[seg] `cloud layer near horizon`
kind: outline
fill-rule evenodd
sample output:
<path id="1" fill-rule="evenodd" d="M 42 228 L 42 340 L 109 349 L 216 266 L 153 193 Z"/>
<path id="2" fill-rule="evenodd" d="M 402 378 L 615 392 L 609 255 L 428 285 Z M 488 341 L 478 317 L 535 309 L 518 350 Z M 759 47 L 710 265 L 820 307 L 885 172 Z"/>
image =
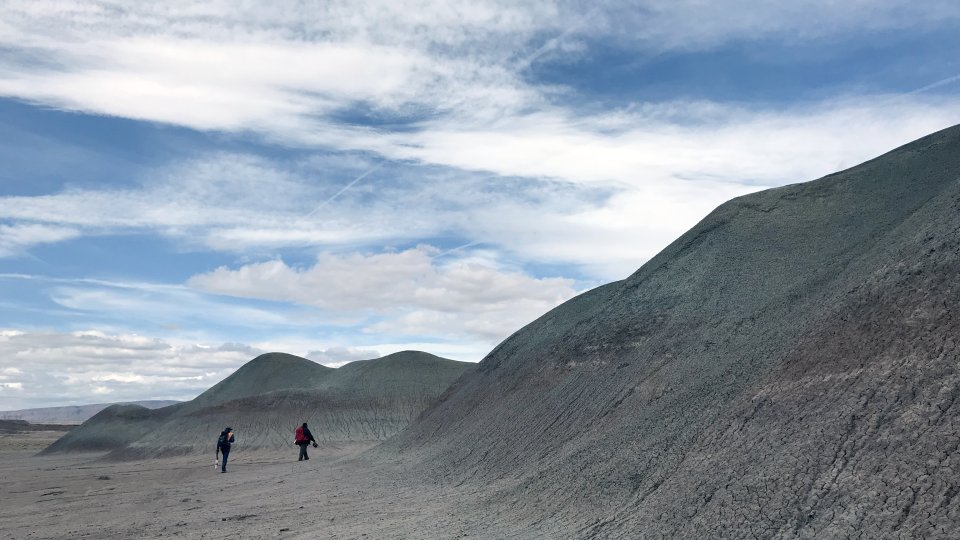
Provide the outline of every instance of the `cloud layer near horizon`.
<path id="1" fill-rule="evenodd" d="M 79 331 L 73 332 L 0 330 L 0 384 L 5 389 L 0 396 L 0 409 L 9 410 L 41 406 L 46 403 L 77 404 L 89 403 L 94 397 L 102 402 L 135 401 L 146 395 L 160 399 L 191 399 L 228 375 L 242 363 L 262 352 L 253 347 L 237 344 L 222 344 L 216 347 L 191 344 L 179 344 L 132 334 L 109 334 L 98 331 Z"/>
<path id="2" fill-rule="evenodd" d="M 533 278 L 521 272 L 497 269 L 486 260 L 464 260 L 438 265 L 433 259 L 442 253 L 435 249 L 422 246 L 408 251 L 370 255 L 321 255 L 312 267 L 292 268 L 280 260 L 245 265 L 237 269 L 220 268 L 191 278 L 188 284 L 208 292 L 311 305 L 332 313 L 371 313 L 393 316 L 367 327 L 363 331 L 389 334 L 480 338 L 494 343 L 574 295 L 573 280 L 560 278 Z"/>

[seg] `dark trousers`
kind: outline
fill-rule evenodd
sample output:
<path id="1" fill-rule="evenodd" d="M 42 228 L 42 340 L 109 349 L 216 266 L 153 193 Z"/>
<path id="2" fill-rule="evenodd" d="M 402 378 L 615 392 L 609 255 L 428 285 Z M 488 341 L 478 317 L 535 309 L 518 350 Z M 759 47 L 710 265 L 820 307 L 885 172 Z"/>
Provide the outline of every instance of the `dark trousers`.
<path id="1" fill-rule="evenodd" d="M 221 470 L 225 473 L 228 458 L 230 450 L 225 448 L 221 447 L 222 460 L 221 465 Z"/>
<path id="2" fill-rule="evenodd" d="M 309 443 L 300 443 L 299 445 L 300 449 L 298 461 L 308 460 L 309 458 L 307 451 Z"/>

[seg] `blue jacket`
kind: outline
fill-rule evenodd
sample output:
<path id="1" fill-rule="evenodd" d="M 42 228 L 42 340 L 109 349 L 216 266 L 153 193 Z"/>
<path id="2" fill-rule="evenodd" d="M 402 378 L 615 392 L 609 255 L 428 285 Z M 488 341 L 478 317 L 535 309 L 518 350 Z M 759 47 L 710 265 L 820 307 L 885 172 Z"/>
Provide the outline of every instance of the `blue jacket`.
<path id="1" fill-rule="evenodd" d="M 218 439 L 217 446 L 217 452 L 229 453 L 231 446 L 235 441 L 235 438 L 232 432 L 228 432 L 225 429 L 220 435 Z M 229 438 L 227 435 L 229 434 Z"/>

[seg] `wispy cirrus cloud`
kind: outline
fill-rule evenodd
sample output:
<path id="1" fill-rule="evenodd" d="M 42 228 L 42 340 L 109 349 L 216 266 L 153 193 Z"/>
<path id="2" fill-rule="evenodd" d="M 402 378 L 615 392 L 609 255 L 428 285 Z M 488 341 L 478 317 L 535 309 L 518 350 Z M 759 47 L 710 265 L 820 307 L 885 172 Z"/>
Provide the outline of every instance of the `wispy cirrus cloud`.
<path id="1" fill-rule="evenodd" d="M 319 312 L 267 304 L 255 305 L 233 302 L 226 298 L 203 294 L 187 286 L 137 281 L 124 281 L 76 278 L 58 278 L 25 274 L 0 274 L 0 282 L 9 285 L 18 283 L 42 285 L 43 294 L 54 308 L 45 311 L 50 319 L 78 318 L 84 320 L 86 325 L 93 324 L 122 333 L 133 324 L 156 336 L 165 334 L 195 337 L 204 340 L 214 339 L 226 329 L 245 328 L 250 336 L 278 328 L 304 328 L 323 324 L 327 319 Z M 12 311 L 18 309 L 17 304 L 9 304 Z"/>
<path id="2" fill-rule="evenodd" d="M 764 187 L 807 180 L 859 162 L 919 136 L 960 121 L 960 100 L 951 96 L 914 94 L 903 96 L 863 93 L 821 101 L 762 106 L 682 99 L 652 103 L 638 102 L 600 110 L 579 106 L 563 84 L 542 82 L 530 72 L 531 64 L 589 60 L 591 40 L 600 39 L 641 56 L 674 51 L 707 50 L 724 44 L 771 38 L 782 42 L 809 42 L 893 29 L 939 28 L 960 16 L 956 3 L 936 1 L 917 11 L 901 0 L 883 0 L 865 10 L 854 4 L 760 2 L 744 10 L 725 3 L 600 2 L 587 7 L 565 2 L 421 2 L 401 5 L 390 2 L 300 4 L 262 9 L 221 3 L 144 5 L 119 2 L 9 2 L 1 25 L 0 94 L 67 109 L 235 133 L 250 133 L 299 148 L 324 149 L 346 162 L 365 155 L 362 167 L 331 174 L 327 168 L 295 170 L 259 157 L 230 154 L 187 160 L 141 178 L 142 188 L 65 191 L 37 197 L 3 197 L 0 215 L 12 228 L 0 255 L 12 256 L 38 243 L 125 230 L 154 232 L 196 246 L 231 252 L 414 243 L 432 235 L 455 234 L 467 242 L 484 242 L 518 257 L 576 265 L 600 280 L 625 275 L 725 199 Z M 582 190 L 585 203 L 573 205 L 564 197 L 524 208 L 472 188 L 478 174 L 610 188 L 607 198 Z M 476 197 L 453 212 L 430 202 L 435 191 L 428 170 L 423 181 L 396 184 L 398 166 L 448 167 L 444 180 L 450 190 Z M 374 163 L 384 162 L 375 191 L 350 183 Z M 509 216 L 493 223 L 483 215 Z M 365 194 L 362 205 L 348 195 Z"/>
<path id="3" fill-rule="evenodd" d="M 327 160 L 278 161 L 253 155 L 222 153 L 195 158 L 150 172 L 134 187 L 66 190 L 43 196 L 0 197 L 0 219 L 11 223 L 1 255 L 11 256 L 38 243 L 69 239 L 77 236 L 134 232 L 160 234 L 189 247 L 241 253 L 280 249 L 379 249 L 385 245 L 415 244 L 431 237 L 451 235 L 499 249 L 520 260 L 572 264 L 600 280 L 625 276 L 724 200 L 766 187 L 807 180 L 859 163 L 907 141 L 960 121 L 960 101 L 933 97 L 902 98 L 889 96 L 843 100 L 785 110 L 756 110 L 705 103 L 672 103 L 607 114 L 584 121 L 545 115 L 522 118 L 496 128 L 458 126 L 459 131 L 432 130 L 403 136 L 423 144 L 408 145 L 398 136 L 393 147 L 381 149 L 399 162 L 375 162 L 364 154 L 331 154 Z M 409 160 L 443 163 L 444 167 L 418 168 Z M 330 164 L 340 158 L 347 166 Z"/>
<path id="4" fill-rule="evenodd" d="M 20 222 L 12 225 L 6 225 L 0 224 L 0 258 L 20 255 L 27 249 L 35 245 L 60 242 L 81 236 L 82 232 L 77 228 L 53 225 Z"/>
<path id="5" fill-rule="evenodd" d="M 290 5 L 292 16 L 283 16 L 280 9 L 238 9 L 233 5 L 210 5 L 200 10 L 184 5 L 159 7 L 103 2 L 93 6 L 67 3 L 12 3 L 0 32 L 0 41 L 21 54 L 10 54 L 0 81 L 0 93 L 71 109 L 177 124 L 200 129 L 261 131 L 283 138 L 300 136 L 329 122 L 331 114 L 356 105 L 368 106 L 373 114 L 420 114 L 423 106 L 445 111 L 470 104 L 472 108 L 522 106 L 537 96 L 491 59 L 502 56 L 550 23 L 550 5 L 511 7 L 497 3 L 426 3 L 416 6 L 382 3 L 318 4 L 307 10 Z M 498 54 L 490 45 L 503 42 Z"/>
<path id="6" fill-rule="evenodd" d="M 859 5 L 814 1 L 786 4 L 765 1 L 741 10 L 725 3 L 679 2 L 604 2 L 584 8 L 573 3 L 425 2 L 400 7 L 389 2 L 325 3 L 306 9 L 246 9 L 215 3 L 199 8 L 175 3 L 161 7 L 108 1 L 95 4 L 11 2 L 0 30 L 0 43 L 7 45 L 0 94 L 74 110 L 176 124 L 204 130 L 249 131 L 293 144 L 375 152 L 388 157 L 483 170 L 499 173 L 576 179 L 624 180 L 623 169 L 660 164 L 636 157 L 649 154 L 643 143 L 672 143 L 664 153 L 678 153 L 678 139 L 702 133 L 707 142 L 717 133 L 712 116 L 701 104 L 680 102 L 666 106 L 710 115 L 707 121 L 689 113 L 682 120 L 657 118 L 661 112 L 590 115 L 567 103 L 564 87 L 540 82 L 524 73 L 532 54 L 545 62 L 564 59 L 538 53 L 560 36 L 572 41 L 604 37 L 645 56 L 673 49 L 697 49 L 773 36 L 782 41 L 802 41 L 889 29 L 940 26 L 960 18 L 960 8 L 953 2 L 935 1 L 918 10 L 899 0 L 884 0 L 863 11 Z M 897 106 L 923 114 L 927 103 L 903 101 Z M 739 110 L 722 111 L 735 126 Z M 693 138 L 694 149 L 706 141 Z M 569 49 L 553 46 L 562 56 Z"/>
<path id="7" fill-rule="evenodd" d="M 960 121 L 960 98 L 913 99 L 895 96 L 861 96 L 777 109 L 747 108 L 704 102 L 663 103 L 595 116 L 575 117 L 554 111 L 513 118 L 496 125 L 473 126 L 449 125 L 439 121 L 419 134 L 403 137 L 418 144 L 395 145 L 395 158 L 416 159 L 471 170 L 485 170 L 503 175 L 553 178 L 582 183 L 612 183 L 669 190 L 674 181 L 735 184 L 772 185 L 811 179 L 839 168 L 854 165 L 888 149 Z"/>

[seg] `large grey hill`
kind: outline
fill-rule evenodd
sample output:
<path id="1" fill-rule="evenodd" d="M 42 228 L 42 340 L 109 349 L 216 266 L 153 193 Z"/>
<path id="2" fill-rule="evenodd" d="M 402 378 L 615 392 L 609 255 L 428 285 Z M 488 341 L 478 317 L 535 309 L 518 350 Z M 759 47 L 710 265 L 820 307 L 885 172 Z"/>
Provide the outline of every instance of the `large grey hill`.
<path id="1" fill-rule="evenodd" d="M 404 351 L 373 360 L 353 362 L 337 369 L 328 368 L 307 359 L 283 353 L 268 353 L 251 360 L 234 373 L 193 400 L 156 410 L 130 405 L 120 405 L 107 408 L 45 449 L 43 453 L 110 451 L 113 458 L 129 458 L 206 452 L 213 453 L 217 434 L 226 426 L 234 427 L 240 450 L 261 450 L 288 448 L 293 444 L 293 429 L 302 422 L 308 421 L 317 440 L 333 448 L 362 448 L 385 439 L 404 428 L 457 378 L 476 364 L 453 361 L 418 351 Z"/>
<path id="2" fill-rule="evenodd" d="M 472 374 L 461 378 L 409 428 L 374 451 L 383 458 L 402 458 L 407 469 L 456 485 L 471 481 L 500 487 L 481 503 L 487 516 L 511 515 L 524 527 L 548 537 L 619 538 L 805 538 L 960 537 L 960 234 L 960 126 L 925 137 L 857 167 L 810 182 L 765 191 L 727 201 L 627 279 L 588 292 L 550 311 L 497 346 Z"/>

